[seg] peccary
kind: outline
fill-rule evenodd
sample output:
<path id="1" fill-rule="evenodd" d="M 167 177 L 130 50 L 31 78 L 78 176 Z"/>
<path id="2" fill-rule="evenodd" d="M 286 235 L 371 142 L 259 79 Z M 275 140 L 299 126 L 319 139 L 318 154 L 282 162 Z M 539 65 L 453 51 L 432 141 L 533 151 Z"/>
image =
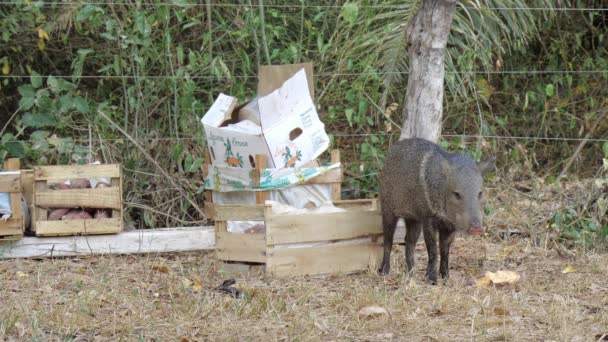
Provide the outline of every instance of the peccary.
<path id="1" fill-rule="evenodd" d="M 443 279 L 448 279 L 449 249 L 457 231 L 472 234 L 482 234 L 482 177 L 488 172 L 494 169 L 495 159 L 484 161 L 477 163 L 469 156 L 463 153 L 449 153 L 443 150 L 436 144 L 420 138 L 412 138 L 398 141 L 392 145 L 386 156 L 386 162 L 380 174 L 380 196 L 384 237 L 384 254 L 381 269 L 382 274 L 388 274 L 390 270 L 390 257 L 396 225 L 399 218 L 403 218 L 406 225 L 405 248 L 405 257 L 408 274 L 414 269 L 414 249 L 422 229 L 428 255 L 427 279 L 434 285 L 437 281 L 436 267 L 437 257 L 436 236 L 439 231 L 440 263 L 440 274 Z"/>

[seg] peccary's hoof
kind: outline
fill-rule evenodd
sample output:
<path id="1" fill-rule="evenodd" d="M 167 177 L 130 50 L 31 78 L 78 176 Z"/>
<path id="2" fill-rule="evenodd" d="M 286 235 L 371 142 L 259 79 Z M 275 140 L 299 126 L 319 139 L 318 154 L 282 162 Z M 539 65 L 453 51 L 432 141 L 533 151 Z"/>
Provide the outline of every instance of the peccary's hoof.
<path id="1" fill-rule="evenodd" d="M 436 275 L 435 277 L 430 276 L 432 277 L 427 277 L 427 282 L 431 285 L 436 285 L 438 284 Z"/>
<path id="2" fill-rule="evenodd" d="M 385 275 L 385 276 L 389 274 L 390 272 L 390 267 L 381 267 L 378 271 L 381 275 Z"/>

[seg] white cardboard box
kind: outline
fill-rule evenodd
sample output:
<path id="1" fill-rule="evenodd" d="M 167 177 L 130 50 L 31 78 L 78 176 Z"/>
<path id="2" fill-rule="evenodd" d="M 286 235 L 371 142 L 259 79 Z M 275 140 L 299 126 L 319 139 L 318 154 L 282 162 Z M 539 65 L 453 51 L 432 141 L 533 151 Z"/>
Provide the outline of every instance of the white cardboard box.
<path id="1" fill-rule="evenodd" d="M 201 120 L 205 129 L 208 148 L 214 165 L 252 168 L 256 154 L 266 154 L 269 168 L 296 167 L 315 159 L 329 147 L 329 138 L 326 133 L 324 124 L 320 120 L 311 96 L 312 86 L 308 84 L 312 78 L 306 68 L 302 67 L 295 72 L 275 72 L 274 75 L 289 76 L 280 87 L 266 95 L 256 97 L 257 107 L 250 101 L 240 105 L 235 97 L 221 93 Z M 293 65 L 285 66 L 266 66 L 266 70 L 294 69 Z M 239 115 L 239 111 L 246 106 L 246 115 Z M 256 107 L 260 117 L 255 117 Z"/>

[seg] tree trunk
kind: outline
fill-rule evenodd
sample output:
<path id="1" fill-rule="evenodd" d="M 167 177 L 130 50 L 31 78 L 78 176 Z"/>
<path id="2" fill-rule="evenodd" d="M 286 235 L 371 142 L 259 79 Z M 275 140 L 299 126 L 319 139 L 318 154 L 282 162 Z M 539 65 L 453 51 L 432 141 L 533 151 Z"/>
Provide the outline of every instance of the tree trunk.
<path id="1" fill-rule="evenodd" d="M 444 85 L 444 61 L 445 51 L 457 0 L 423 0 L 423 4 L 408 27 L 407 31 L 409 63 L 409 70 L 408 83 L 403 112 L 403 128 L 401 132 L 400 139 L 415 137 L 423 138 L 438 143 L 441 133 L 442 113 Z"/>

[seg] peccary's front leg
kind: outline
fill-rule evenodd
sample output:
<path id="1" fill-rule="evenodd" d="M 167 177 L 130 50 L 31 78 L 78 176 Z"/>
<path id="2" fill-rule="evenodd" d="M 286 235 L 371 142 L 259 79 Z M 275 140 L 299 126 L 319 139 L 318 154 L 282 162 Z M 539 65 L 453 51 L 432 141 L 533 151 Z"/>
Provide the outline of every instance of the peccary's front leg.
<path id="1" fill-rule="evenodd" d="M 434 224 L 433 220 L 426 220 L 424 228 L 424 238 L 428 256 L 428 263 L 426 275 L 428 281 L 429 281 L 433 284 L 437 284 L 437 252 L 436 233 L 437 229 Z"/>
<path id="2" fill-rule="evenodd" d="M 398 218 L 391 214 L 387 213 L 383 213 L 383 217 L 382 220 L 384 237 L 383 240 L 384 250 L 383 259 L 380 272 L 384 275 L 389 274 L 390 270 L 390 256 L 392 248 L 393 242 L 394 233 L 396 228 L 396 225 Z"/>
<path id="3" fill-rule="evenodd" d="M 451 245 L 455 237 L 455 231 L 444 229 L 440 229 L 440 258 L 441 256 L 440 265 L 440 269 L 439 269 L 441 277 L 446 281 L 449 277 L 449 254 Z"/>
<path id="4" fill-rule="evenodd" d="M 406 220 L 405 251 L 405 258 L 407 269 L 408 274 L 412 274 L 414 269 L 415 261 L 415 247 L 420 235 L 421 229 L 421 224 L 419 221 L 411 220 Z"/>

